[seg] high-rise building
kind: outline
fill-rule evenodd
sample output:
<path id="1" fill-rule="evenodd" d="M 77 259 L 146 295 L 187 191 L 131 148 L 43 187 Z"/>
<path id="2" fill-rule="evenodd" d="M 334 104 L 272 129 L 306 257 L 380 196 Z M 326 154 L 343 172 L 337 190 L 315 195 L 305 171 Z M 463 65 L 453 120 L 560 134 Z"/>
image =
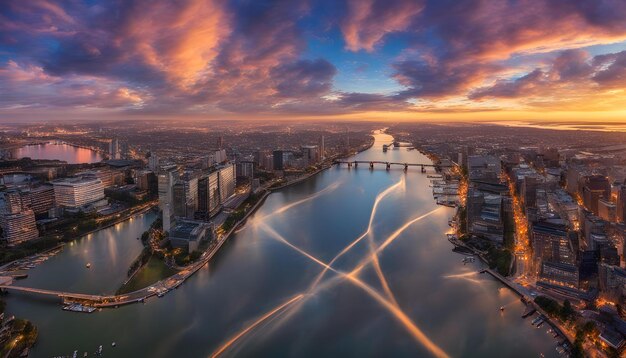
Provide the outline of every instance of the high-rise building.
<path id="1" fill-rule="evenodd" d="M 274 150 L 273 153 L 273 170 L 283 170 L 284 168 L 284 151 L 282 150 Z"/>
<path id="2" fill-rule="evenodd" d="M 220 202 L 223 203 L 234 194 L 235 190 L 236 183 L 235 178 L 235 167 L 234 163 L 229 163 L 224 166 L 218 169 L 219 177 Z"/>
<path id="3" fill-rule="evenodd" d="M 178 169 L 176 165 L 170 165 L 162 168 L 158 175 L 158 187 L 159 207 L 162 211 L 166 204 L 172 204 L 172 187 L 176 181 L 179 177 L 179 173 Z"/>
<path id="4" fill-rule="evenodd" d="M 319 149 L 319 147 L 314 145 L 308 145 L 306 146 L 301 146 L 301 151 L 303 155 L 304 160 L 306 163 L 306 165 L 313 165 L 319 162 L 320 158 Z"/>
<path id="5" fill-rule="evenodd" d="M 576 263 L 577 241 L 577 237 L 575 232 L 570 232 L 564 224 L 547 222 L 536 222 L 531 225 L 530 237 L 531 236 L 534 258 L 536 262 L 549 262 L 574 265 Z"/>
<path id="6" fill-rule="evenodd" d="M 153 171 L 157 171 L 159 164 L 159 160 L 158 156 L 155 153 L 151 153 L 150 157 L 148 159 L 148 165 L 149 169 Z"/>
<path id="7" fill-rule="evenodd" d="M 120 149 L 119 142 L 117 138 L 113 138 L 109 144 L 109 154 L 111 159 L 120 159 Z"/>
<path id="8" fill-rule="evenodd" d="M 320 138 L 319 151 L 320 159 L 323 160 L 324 160 L 326 156 L 325 147 L 325 139 L 323 134 Z"/>
<path id="9" fill-rule="evenodd" d="M 181 178 L 172 186 L 172 201 L 175 216 L 190 218 L 192 218 L 197 210 L 198 212 L 198 178 L 194 172 L 185 172 Z"/>
<path id="10" fill-rule="evenodd" d="M 599 199 L 604 198 L 608 200 L 610 199 L 611 187 L 608 178 L 602 175 L 592 175 L 585 178 L 583 190 L 583 195 L 582 195 L 584 206 L 591 211 L 596 215 L 599 213 L 598 208 L 598 203 Z"/>
<path id="11" fill-rule="evenodd" d="M 208 187 L 208 212 L 211 213 L 218 209 L 221 203 L 220 199 L 219 176 L 219 172 L 215 171 L 210 173 L 209 173 L 207 181 Z"/>
<path id="12" fill-rule="evenodd" d="M 626 223 L 626 180 L 623 185 L 621 187 L 618 196 L 616 212 L 617 217 L 617 221 L 621 222 Z"/>
<path id="13" fill-rule="evenodd" d="M 254 161 L 240 161 L 236 163 L 236 176 L 239 178 L 252 178 L 254 177 L 254 173 L 255 163 Z"/>
<path id="14" fill-rule="evenodd" d="M 89 204 L 93 204 L 105 198 L 103 185 L 101 180 L 95 177 L 78 177 L 76 178 L 68 178 L 57 180 L 52 182 L 54 188 L 55 200 L 57 206 L 69 208 L 79 208 Z"/>

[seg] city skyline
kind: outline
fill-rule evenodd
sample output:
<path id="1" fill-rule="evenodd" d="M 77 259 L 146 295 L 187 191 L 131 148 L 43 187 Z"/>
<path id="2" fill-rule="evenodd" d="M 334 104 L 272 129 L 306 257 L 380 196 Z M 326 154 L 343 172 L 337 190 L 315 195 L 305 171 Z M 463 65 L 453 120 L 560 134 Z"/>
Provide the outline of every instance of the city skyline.
<path id="1" fill-rule="evenodd" d="M 268 2 L 264 1 L 106 2 L 53 2 L 43 0 L 28 2 L 8 1 L 0 5 L 0 122 L 62 120 L 157 119 L 268 119 L 322 120 L 575 121 L 607 124 L 624 118 L 626 62 L 626 4 L 616 0 L 572 2 L 558 1 L 344 1 Z"/>

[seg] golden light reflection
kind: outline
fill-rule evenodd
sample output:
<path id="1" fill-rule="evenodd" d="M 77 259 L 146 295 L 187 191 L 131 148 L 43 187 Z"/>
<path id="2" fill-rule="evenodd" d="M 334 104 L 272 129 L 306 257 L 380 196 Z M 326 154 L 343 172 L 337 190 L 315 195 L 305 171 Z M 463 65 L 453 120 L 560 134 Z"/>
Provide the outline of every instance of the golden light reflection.
<path id="1" fill-rule="evenodd" d="M 404 312 L 395 303 L 385 298 L 370 286 L 365 283 L 353 274 L 355 270 L 347 274 L 334 268 L 300 248 L 294 245 L 268 226 L 263 224 L 262 228 L 265 229 L 275 238 L 326 269 L 338 274 L 342 278 L 347 280 L 363 290 L 382 306 L 390 312 L 395 319 L 414 337 L 416 341 L 420 343 L 430 351 L 437 357 L 449 357 L 446 353 L 426 336 Z M 373 261 L 372 255 L 368 261 Z M 378 247 L 375 252 L 380 252 Z M 274 314 L 281 310 L 275 310 Z M 265 319 L 271 317 L 266 315 Z M 410 221 L 415 223 L 415 220 Z"/>
<path id="2" fill-rule="evenodd" d="M 347 280 L 362 289 L 392 314 L 394 318 L 398 320 L 417 341 L 438 357 L 447 357 L 446 353 L 426 336 L 399 307 L 381 271 L 378 276 L 386 287 L 385 291 L 392 298 L 386 299 L 375 290 L 357 277 L 361 269 L 371 262 L 378 261 L 378 254 L 394 241 L 403 232 L 414 223 L 425 218 L 442 209 L 441 207 L 410 220 L 392 234 L 379 246 L 371 250 L 370 254 L 354 270 L 347 274 L 333 268 L 332 264 L 340 257 L 346 253 L 371 232 L 373 221 L 378 205 L 383 198 L 394 190 L 404 185 L 404 179 L 388 188 L 377 196 L 370 217 L 367 231 L 349 244 L 327 264 L 300 248 L 291 243 L 281 235 L 264 223 L 260 226 L 280 242 L 288 246 L 324 268 L 306 292 L 298 294 L 304 296 L 297 299 L 293 299 L 271 311 L 238 333 L 211 356 L 216 357 L 222 353 L 238 340 L 261 323 L 290 306 L 294 307 L 293 303 L 297 302 L 301 304 L 318 290 L 340 281 Z M 341 280 L 328 279 L 323 286 L 319 284 L 326 271 L 335 272 Z"/>
<path id="3" fill-rule="evenodd" d="M 212 358 L 217 357 L 223 353 L 238 340 L 256 327 L 263 322 L 293 303 L 296 302 L 304 297 L 304 294 L 299 294 L 294 297 L 288 300 L 277 307 L 271 310 L 241 331 L 224 344 L 217 350 L 213 353 L 211 355 Z"/>

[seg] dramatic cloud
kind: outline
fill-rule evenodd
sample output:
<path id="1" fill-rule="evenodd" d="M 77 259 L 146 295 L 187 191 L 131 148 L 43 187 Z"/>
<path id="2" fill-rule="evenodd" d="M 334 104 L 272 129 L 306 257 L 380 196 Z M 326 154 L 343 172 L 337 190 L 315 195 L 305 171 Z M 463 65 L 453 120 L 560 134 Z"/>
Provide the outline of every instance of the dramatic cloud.
<path id="1" fill-rule="evenodd" d="M 201 117 L 273 115 L 280 116 L 323 116 L 392 111 L 412 116 L 415 112 L 462 112 L 541 108 L 559 110 L 616 110 L 623 109 L 626 81 L 626 37 L 626 2 L 619 0 L 462 0 L 340 0 L 335 2 L 279 0 L 62 0 L 0 1 L 0 119 L 11 120 L 10 115 L 49 108 L 60 117 L 69 112 L 94 110 L 116 116 L 138 114 L 149 116 L 193 115 Z"/>
<path id="2" fill-rule="evenodd" d="M 352 51 L 364 50 L 369 51 L 373 51 L 376 44 L 380 43 L 384 36 L 389 33 L 405 30 L 408 26 L 415 15 L 419 13 L 423 7 L 421 1 L 415 0 L 348 0 L 348 13 L 346 17 L 342 22 L 341 28 L 345 38 L 347 48 Z"/>

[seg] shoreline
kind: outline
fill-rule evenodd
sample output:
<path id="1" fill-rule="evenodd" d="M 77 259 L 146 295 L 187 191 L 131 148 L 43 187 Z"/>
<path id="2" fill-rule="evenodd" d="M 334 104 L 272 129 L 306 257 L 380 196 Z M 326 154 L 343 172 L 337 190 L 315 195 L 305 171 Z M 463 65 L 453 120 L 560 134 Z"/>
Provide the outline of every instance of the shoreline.
<path id="1" fill-rule="evenodd" d="M 243 228 L 248 218 L 258 210 L 268 197 L 274 192 L 302 182 L 332 167 L 332 162 L 337 159 L 348 158 L 352 157 L 373 147 L 375 142 L 373 137 L 374 133 L 370 133 L 372 139 L 368 144 L 358 148 L 356 152 L 343 156 L 338 156 L 332 159 L 330 163 L 315 171 L 303 177 L 297 179 L 275 188 L 266 188 L 264 194 L 253 206 L 228 232 L 218 239 L 218 243 L 209 251 L 205 251 L 202 255 L 199 261 L 181 268 L 180 272 L 162 279 L 147 287 L 120 295 L 104 295 L 100 296 L 94 295 L 72 294 L 63 297 L 64 303 L 80 301 L 86 305 L 98 308 L 116 308 L 123 305 L 134 303 L 143 302 L 147 299 L 157 295 L 160 297 L 171 290 L 176 288 L 182 284 L 203 267 L 208 264 L 226 242 L 235 234 Z M 137 212 L 123 219 L 119 219 L 103 227 L 82 235 L 77 238 L 78 239 L 90 234 L 128 220 Z M 139 211 L 144 213 L 153 208 L 153 205 Z M 156 285 L 161 288 L 155 289 Z M 73 299 L 72 295 L 77 295 Z"/>

